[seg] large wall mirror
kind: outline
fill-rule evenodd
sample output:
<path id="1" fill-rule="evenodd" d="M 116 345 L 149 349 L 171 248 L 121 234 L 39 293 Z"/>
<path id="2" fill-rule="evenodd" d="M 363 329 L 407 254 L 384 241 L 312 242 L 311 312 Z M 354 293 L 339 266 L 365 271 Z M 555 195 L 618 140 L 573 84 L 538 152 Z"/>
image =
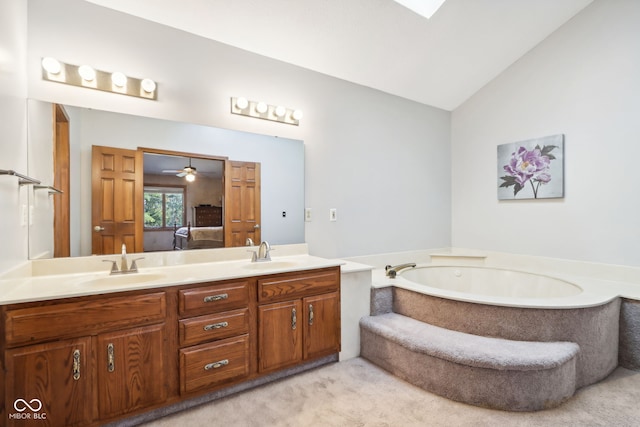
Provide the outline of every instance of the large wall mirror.
<path id="1" fill-rule="evenodd" d="M 142 153 L 144 166 L 143 185 L 148 206 L 155 203 L 156 210 L 147 209 L 144 231 L 144 251 L 152 251 L 231 246 L 230 242 L 215 236 L 215 227 L 225 226 L 223 209 L 227 197 L 223 183 L 224 165 L 230 162 L 259 165 L 260 217 L 260 237 L 274 245 L 304 243 L 304 145 L 302 141 L 190 124 L 70 106 L 62 106 L 66 116 L 69 143 L 69 201 L 66 210 L 70 225 L 69 236 L 70 256 L 85 256 L 93 254 L 92 239 L 96 225 L 92 216 L 92 153 L 95 147 L 107 147 L 117 150 L 136 150 Z M 46 182 L 53 182 L 56 135 L 56 106 L 48 102 L 28 100 L 29 173 Z M 44 191 L 33 191 L 30 195 L 29 255 L 31 259 L 53 257 L 55 236 L 53 223 L 55 198 L 61 196 Z M 175 230 L 194 226 L 193 233 L 198 226 L 208 233 L 201 244 L 175 239 Z M 187 181 L 190 169 L 196 173 L 194 181 Z M 176 206 L 183 206 L 182 211 L 176 215 Z"/>

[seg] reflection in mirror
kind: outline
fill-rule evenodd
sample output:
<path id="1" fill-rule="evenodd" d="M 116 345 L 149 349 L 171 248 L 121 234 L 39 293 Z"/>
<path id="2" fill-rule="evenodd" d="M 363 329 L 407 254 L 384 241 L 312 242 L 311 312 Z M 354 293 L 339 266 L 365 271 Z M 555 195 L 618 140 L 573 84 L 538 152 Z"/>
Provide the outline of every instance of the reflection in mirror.
<path id="1" fill-rule="evenodd" d="M 214 157 L 260 163 L 261 167 L 261 239 L 276 244 L 304 243 L 304 145 L 301 141 L 191 124 L 68 106 L 64 106 L 69 118 L 70 172 L 69 206 L 68 211 L 70 227 L 69 236 L 71 257 L 92 255 L 91 178 L 92 145 L 136 150 L 141 147 L 184 153 L 193 153 L 192 162 L 198 157 Z M 53 174 L 52 147 L 53 112 L 55 107 L 50 103 L 29 99 L 29 172 L 40 176 Z M 39 194 L 32 202 L 34 222 L 29 226 L 29 250 L 31 258 L 53 256 L 53 196 L 45 196 L 42 201 Z M 202 205 L 220 206 L 214 194 L 206 200 L 189 202 L 185 210 L 185 222 L 194 221 L 195 207 Z M 172 250 L 173 242 L 170 237 L 171 248 L 166 247 L 166 239 L 162 238 L 164 247 L 156 249 L 149 240 L 149 250 Z M 168 167 L 164 170 L 183 169 L 187 164 L 184 157 L 180 160 L 180 166 Z M 198 169 L 197 163 L 192 163 Z"/>
<path id="2" fill-rule="evenodd" d="M 176 250 L 225 247 L 224 238 L 222 208 L 224 191 L 223 184 L 224 161 L 220 160 L 153 153 L 145 153 L 143 157 L 144 171 L 144 251 Z"/>

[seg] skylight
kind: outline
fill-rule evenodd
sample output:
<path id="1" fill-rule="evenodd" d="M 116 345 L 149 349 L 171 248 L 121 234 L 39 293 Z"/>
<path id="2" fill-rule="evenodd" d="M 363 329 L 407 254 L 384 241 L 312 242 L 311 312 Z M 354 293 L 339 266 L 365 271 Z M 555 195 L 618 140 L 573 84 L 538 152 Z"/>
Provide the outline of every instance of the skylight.
<path id="1" fill-rule="evenodd" d="M 424 17 L 428 19 L 438 10 L 445 1 L 446 0 L 393 0 L 395 1 L 403 6 Z"/>

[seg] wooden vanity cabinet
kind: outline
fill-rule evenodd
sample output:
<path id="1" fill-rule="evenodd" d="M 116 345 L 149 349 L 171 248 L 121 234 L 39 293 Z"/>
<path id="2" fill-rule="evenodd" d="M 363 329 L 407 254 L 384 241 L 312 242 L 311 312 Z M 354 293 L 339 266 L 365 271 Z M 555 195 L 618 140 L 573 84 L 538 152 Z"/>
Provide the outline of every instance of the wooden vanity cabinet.
<path id="1" fill-rule="evenodd" d="M 260 377 L 311 360 L 340 351 L 340 280 L 339 267 L 320 269 L 160 288 L 0 306 L 0 417 L 9 426 L 96 426 L 116 421 Z"/>
<path id="2" fill-rule="evenodd" d="M 182 395 L 210 390 L 248 377 L 251 372 L 251 346 L 250 332 L 255 321 L 251 319 L 255 304 L 255 298 L 250 298 L 250 290 L 255 288 L 255 280 L 242 279 L 228 282 L 205 284 L 179 291 L 179 339 L 180 391 Z"/>
<path id="3" fill-rule="evenodd" d="M 292 366 L 301 362 L 329 355 L 340 351 L 340 295 L 339 290 L 340 282 L 339 267 L 320 270 L 280 275 L 258 280 L 258 310 L 259 372 L 264 373 Z"/>
<path id="4" fill-rule="evenodd" d="M 65 340 L 14 348 L 6 351 L 5 356 L 6 378 L 5 382 L 7 397 L 5 403 L 4 419 L 8 426 L 85 426 L 90 424 L 92 419 L 92 387 L 90 363 L 90 337 Z"/>
<path id="5" fill-rule="evenodd" d="M 92 425 L 97 419 L 106 420 L 163 402 L 167 395 L 168 386 L 162 374 L 167 369 L 166 293 L 156 291 L 125 296 L 106 296 L 84 297 L 38 303 L 19 304 L 2 307 L 2 317 L 4 329 L 5 399 L 5 415 L 9 426 L 81 426 Z"/>

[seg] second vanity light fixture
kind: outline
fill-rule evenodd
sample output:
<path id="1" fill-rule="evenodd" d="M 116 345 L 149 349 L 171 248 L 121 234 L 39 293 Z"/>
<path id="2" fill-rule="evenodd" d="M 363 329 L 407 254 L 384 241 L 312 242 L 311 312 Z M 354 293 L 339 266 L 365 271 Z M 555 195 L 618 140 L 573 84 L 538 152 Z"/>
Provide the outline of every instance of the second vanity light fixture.
<path id="1" fill-rule="evenodd" d="M 67 64 L 49 56 L 42 59 L 42 76 L 45 80 L 73 85 L 75 86 L 89 88 L 148 99 L 157 100 L 157 84 L 152 80 L 147 78 L 143 79 L 139 79 L 127 76 L 121 72 L 108 72 L 95 69 L 88 65 L 78 65 Z"/>
<path id="2" fill-rule="evenodd" d="M 291 109 L 280 105 L 270 105 L 261 101 L 251 101 L 243 97 L 231 97 L 231 113 L 257 118 L 279 122 L 298 126 L 302 116 L 302 110 Z"/>

